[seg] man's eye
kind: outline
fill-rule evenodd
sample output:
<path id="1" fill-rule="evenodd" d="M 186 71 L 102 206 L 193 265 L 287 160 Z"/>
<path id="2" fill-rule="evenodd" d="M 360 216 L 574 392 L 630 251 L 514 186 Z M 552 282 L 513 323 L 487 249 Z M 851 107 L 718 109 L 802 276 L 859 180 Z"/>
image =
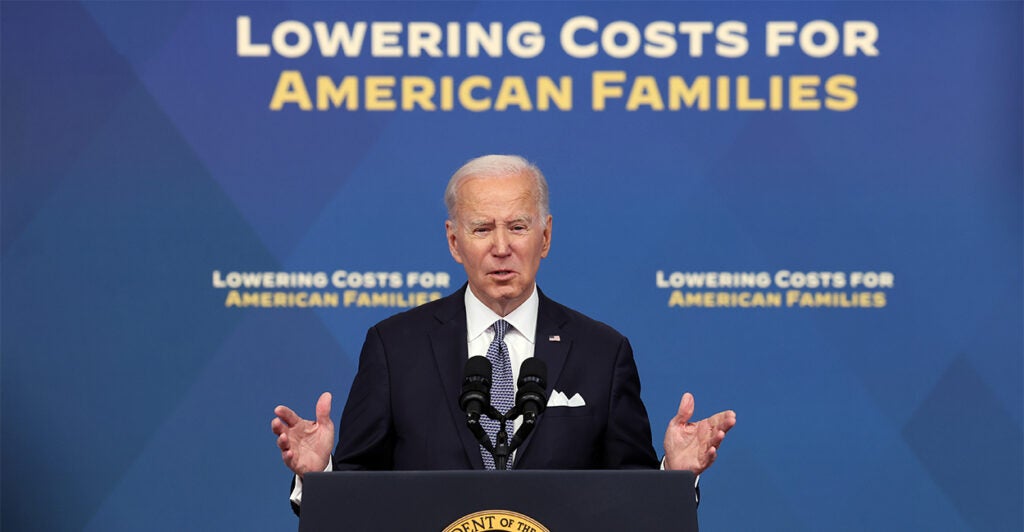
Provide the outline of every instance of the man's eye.
<path id="1" fill-rule="evenodd" d="M 521 233 L 519 232 L 524 232 L 529 228 L 525 225 L 514 225 L 510 227 L 513 232 L 514 232 Z"/>
<path id="2" fill-rule="evenodd" d="M 480 235 L 485 235 L 489 233 L 491 229 L 487 228 L 478 227 L 473 229 L 473 234 Z"/>

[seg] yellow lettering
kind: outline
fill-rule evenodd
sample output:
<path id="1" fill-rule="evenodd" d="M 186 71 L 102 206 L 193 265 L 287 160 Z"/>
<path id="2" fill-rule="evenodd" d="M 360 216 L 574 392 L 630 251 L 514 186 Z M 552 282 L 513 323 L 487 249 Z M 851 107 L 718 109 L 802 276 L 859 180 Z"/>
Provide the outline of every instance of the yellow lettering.
<path id="1" fill-rule="evenodd" d="M 782 76 L 770 76 L 769 83 L 769 105 L 771 110 L 781 110 L 783 107 L 783 80 Z"/>
<path id="2" fill-rule="evenodd" d="M 793 76 L 789 78 L 790 100 L 790 110 L 819 110 L 821 105 L 817 97 L 817 92 L 816 87 L 820 85 L 820 76 Z"/>
<path id="3" fill-rule="evenodd" d="M 681 110 L 681 103 L 685 103 L 687 108 L 693 108 L 698 99 L 697 109 L 705 111 L 710 109 L 710 78 L 706 76 L 698 76 L 689 87 L 681 76 L 671 76 L 669 80 L 668 105 L 671 110 Z"/>
<path id="4" fill-rule="evenodd" d="M 721 111 L 725 111 L 730 109 L 730 78 L 727 76 L 719 76 L 716 78 L 717 86 L 716 108 Z"/>
<path id="5" fill-rule="evenodd" d="M 343 102 L 346 104 L 346 109 L 351 111 L 358 109 L 359 100 L 358 87 L 358 78 L 354 76 L 345 76 L 336 87 L 329 76 L 319 76 L 317 79 L 317 110 L 326 110 L 330 108 L 332 104 L 336 108 L 341 106 Z"/>
<path id="6" fill-rule="evenodd" d="M 486 90 L 491 90 L 491 81 L 488 77 L 476 75 L 468 77 L 459 84 L 459 89 L 458 94 L 460 103 L 465 109 L 476 112 L 480 112 L 488 110 L 491 105 L 491 98 L 476 99 L 473 94 L 474 89 L 480 88 Z"/>
<path id="7" fill-rule="evenodd" d="M 537 79 L 537 109 L 540 111 L 548 111 L 553 101 L 559 110 L 566 111 L 572 110 L 572 78 L 569 76 L 560 76 L 558 85 L 549 77 L 543 76 Z"/>
<path id="8" fill-rule="evenodd" d="M 365 109 L 369 111 L 392 111 L 396 109 L 397 105 L 393 97 L 393 88 L 397 82 L 393 76 L 368 76 L 364 78 L 365 88 Z"/>
<path id="9" fill-rule="evenodd" d="M 443 111 L 451 111 L 454 107 L 454 82 L 452 77 L 448 76 L 441 77 L 441 87 L 440 106 Z"/>
<path id="10" fill-rule="evenodd" d="M 760 111 L 766 109 L 766 103 L 764 99 L 750 97 L 750 80 L 748 76 L 739 76 L 736 80 L 736 109 L 743 111 Z"/>
<path id="11" fill-rule="evenodd" d="M 609 98 L 621 98 L 623 95 L 623 90 L 621 86 L 617 85 L 611 85 L 616 83 L 620 84 L 625 82 L 627 78 L 625 71 L 595 71 L 592 75 L 592 109 L 595 111 L 603 111 L 606 107 L 606 100 Z"/>
<path id="12" fill-rule="evenodd" d="M 281 71 L 279 79 L 269 106 L 270 110 L 277 111 L 281 110 L 284 105 L 288 103 L 293 103 L 298 105 L 301 110 L 307 111 L 312 110 L 313 106 L 307 89 L 300 72 L 292 70 Z"/>
<path id="13" fill-rule="evenodd" d="M 654 77 L 650 76 L 637 76 L 634 81 L 625 107 L 629 111 L 636 111 L 642 105 L 648 105 L 652 110 L 659 111 L 664 110 L 664 103 L 661 94 Z"/>
<path id="14" fill-rule="evenodd" d="M 519 76 L 512 76 L 503 78 L 494 106 L 495 111 L 506 111 L 511 104 L 517 106 L 524 111 L 532 111 L 532 104 L 529 93 L 525 85 L 523 78 Z"/>
<path id="15" fill-rule="evenodd" d="M 433 81 L 429 77 L 421 76 L 404 76 L 402 79 L 402 111 L 412 111 L 417 104 L 422 109 L 426 111 L 434 111 L 436 107 L 432 100 L 435 93 L 435 86 Z"/>
<path id="16" fill-rule="evenodd" d="M 848 111 L 856 107 L 858 100 L 858 96 L 855 90 L 856 84 L 856 78 L 848 75 L 834 75 L 827 80 L 825 86 L 825 91 L 827 95 L 825 102 L 826 108 L 835 111 Z"/>

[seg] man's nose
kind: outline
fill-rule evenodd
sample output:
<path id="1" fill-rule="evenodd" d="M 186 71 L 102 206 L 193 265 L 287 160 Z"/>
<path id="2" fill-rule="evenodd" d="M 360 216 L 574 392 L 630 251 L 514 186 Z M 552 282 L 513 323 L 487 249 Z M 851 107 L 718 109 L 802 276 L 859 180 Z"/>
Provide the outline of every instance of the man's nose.
<path id="1" fill-rule="evenodd" d="M 509 236 L 505 230 L 498 229 L 492 233 L 494 238 L 492 246 L 492 253 L 497 256 L 505 256 L 511 253 L 511 242 Z"/>

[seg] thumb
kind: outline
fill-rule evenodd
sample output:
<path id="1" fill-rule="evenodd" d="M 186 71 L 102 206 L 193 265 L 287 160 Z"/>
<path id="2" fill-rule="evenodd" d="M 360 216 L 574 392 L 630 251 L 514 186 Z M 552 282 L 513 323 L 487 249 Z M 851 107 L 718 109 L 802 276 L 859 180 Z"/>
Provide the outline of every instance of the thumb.
<path id="1" fill-rule="evenodd" d="M 319 398 L 315 407 L 316 421 L 319 424 L 331 424 L 331 416 L 330 416 L 332 401 L 332 396 L 330 392 L 324 392 Z"/>
<path id="2" fill-rule="evenodd" d="M 688 392 L 682 396 L 676 416 L 675 422 L 682 423 L 688 422 L 693 414 L 694 410 L 694 397 Z"/>

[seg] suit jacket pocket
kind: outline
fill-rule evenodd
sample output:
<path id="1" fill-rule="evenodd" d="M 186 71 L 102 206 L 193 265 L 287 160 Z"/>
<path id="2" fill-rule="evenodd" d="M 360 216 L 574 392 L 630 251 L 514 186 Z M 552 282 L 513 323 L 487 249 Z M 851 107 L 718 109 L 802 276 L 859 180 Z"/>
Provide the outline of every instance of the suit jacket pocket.
<path id="1" fill-rule="evenodd" d="M 581 417 L 594 415 L 593 409 L 589 408 L 585 405 L 580 407 L 554 407 L 546 408 L 542 414 L 542 418 Z"/>

